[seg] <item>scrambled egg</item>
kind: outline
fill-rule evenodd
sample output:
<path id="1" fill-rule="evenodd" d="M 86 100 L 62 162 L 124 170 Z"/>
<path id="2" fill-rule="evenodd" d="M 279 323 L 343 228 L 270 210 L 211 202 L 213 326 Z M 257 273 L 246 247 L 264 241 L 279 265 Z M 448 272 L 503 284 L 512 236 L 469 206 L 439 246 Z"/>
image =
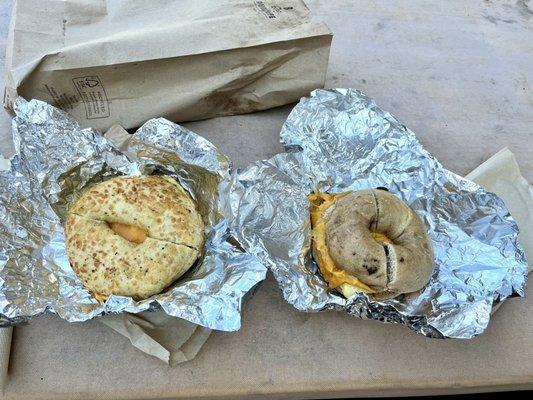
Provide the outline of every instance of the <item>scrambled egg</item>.
<path id="1" fill-rule="evenodd" d="M 357 278 L 347 273 L 347 272 L 336 266 L 328 251 L 326 240 L 326 222 L 323 215 L 337 200 L 346 195 L 346 193 L 333 194 L 329 194 L 317 192 L 308 196 L 311 207 L 311 213 L 310 211 L 312 230 L 312 239 L 314 243 L 315 254 L 321 273 L 331 288 L 338 288 L 347 298 L 358 292 L 374 293 L 372 289 Z"/>

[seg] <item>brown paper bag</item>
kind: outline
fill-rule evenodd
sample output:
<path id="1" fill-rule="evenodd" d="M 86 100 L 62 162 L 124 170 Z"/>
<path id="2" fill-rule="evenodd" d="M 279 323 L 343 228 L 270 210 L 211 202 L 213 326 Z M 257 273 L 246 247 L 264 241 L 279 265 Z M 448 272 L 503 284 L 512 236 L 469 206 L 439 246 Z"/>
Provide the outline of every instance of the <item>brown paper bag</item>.
<path id="1" fill-rule="evenodd" d="M 116 123 L 130 129 L 140 125 L 149 118 L 162 116 L 174 121 L 186 121 L 256 111 L 293 102 L 324 84 L 332 34 L 325 24 L 312 20 L 309 12 L 302 0 L 62 0 L 15 0 L 6 51 L 6 84 L 4 104 L 9 109 L 17 95 L 44 100 L 70 113 L 83 125 L 105 130 Z"/>

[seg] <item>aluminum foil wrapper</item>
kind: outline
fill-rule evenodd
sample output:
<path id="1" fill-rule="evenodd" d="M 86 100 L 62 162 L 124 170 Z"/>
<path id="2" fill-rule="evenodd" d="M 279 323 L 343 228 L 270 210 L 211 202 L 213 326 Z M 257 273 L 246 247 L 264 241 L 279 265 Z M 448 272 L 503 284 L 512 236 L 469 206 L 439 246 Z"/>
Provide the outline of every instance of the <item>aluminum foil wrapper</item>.
<path id="1" fill-rule="evenodd" d="M 517 241 L 518 229 L 501 199 L 469 181 L 447 170 L 421 146 L 413 133 L 362 93 L 352 89 L 314 90 L 309 98 L 303 98 L 290 114 L 282 129 L 281 139 L 288 151 L 268 160 L 255 162 L 233 176 L 230 200 L 226 206 L 232 215 L 232 229 L 247 251 L 260 257 L 271 269 L 287 301 L 300 311 L 343 310 L 358 317 L 403 324 L 428 337 L 443 338 L 471 338 L 483 332 L 487 326 L 493 304 L 513 295 L 523 295 L 526 281 L 527 266 L 524 254 Z M 364 293 L 346 299 L 336 291 L 329 289 L 311 255 L 311 231 L 307 195 L 316 190 L 332 193 L 378 187 L 385 187 L 408 203 L 426 223 L 435 251 L 436 269 L 428 285 L 421 291 L 385 301 L 375 301 Z"/>
<path id="2" fill-rule="evenodd" d="M 137 312 L 161 307 L 166 313 L 212 329 L 230 331 L 239 330 L 241 304 L 246 293 L 265 278 L 266 268 L 256 256 L 244 253 L 232 239 L 222 207 L 230 176 L 231 166 L 227 157 L 205 139 L 178 125 L 161 118 L 148 121 L 118 149 L 99 133 L 91 129 L 83 129 L 67 114 L 41 101 L 17 99 L 15 106 L 16 116 L 13 121 L 13 135 L 16 151 L 8 171 L 0 172 L 0 324 L 7 325 L 19 322 L 47 311 L 52 312 L 69 321 L 84 321 L 105 313 Z M 142 174 L 164 174 L 177 178 L 196 201 L 206 224 L 206 242 L 203 254 L 195 266 L 166 291 L 143 301 L 121 296 L 110 296 L 103 305 L 92 297 L 70 267 L 66 253 L 63 225 L 68 207 L 84 187 L 118 175 L 137 175 Z"/>

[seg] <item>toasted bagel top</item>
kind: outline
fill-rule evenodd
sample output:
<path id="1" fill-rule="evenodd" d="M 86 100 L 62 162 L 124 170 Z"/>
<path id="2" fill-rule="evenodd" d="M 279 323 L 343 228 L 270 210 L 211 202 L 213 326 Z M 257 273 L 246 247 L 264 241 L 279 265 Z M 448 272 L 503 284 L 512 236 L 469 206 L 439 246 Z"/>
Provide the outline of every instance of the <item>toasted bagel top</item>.
<path id="1" fill-rule="evenodd" d="M 160 176 L 132 176 L 113 178 L 88 188 L 69 209 L 66 224 L 67 253 L 72 267 L 88 289 L 102 298 L 112 294 L 130 296 L 136 299 L 143 299 L 160 292 L 191 267 L 200 253 L 204 239 L 204 224 L 193 200 L 185 190 L 172 178 Z"/>

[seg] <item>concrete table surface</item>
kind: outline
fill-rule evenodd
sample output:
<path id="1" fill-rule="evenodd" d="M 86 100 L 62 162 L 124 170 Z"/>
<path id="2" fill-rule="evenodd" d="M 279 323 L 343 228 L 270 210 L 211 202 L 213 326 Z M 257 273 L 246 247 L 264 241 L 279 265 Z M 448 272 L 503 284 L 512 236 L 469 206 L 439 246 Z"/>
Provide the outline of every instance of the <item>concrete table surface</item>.
<path id="1" fill-rule="evenodd" d="M 37 318 L 27 325 L 15 328 L 6 395 L 7 399 L 80 398 L 248 398 L 252 397 L 311 398 L 451 393 L 494 390 L 533 389 L 533 284 L 527 290 L 529 298 L 508 300 L 493 317 L 487 332 L 472 341 L 426 339 L 402 327 L 360 320 L 341 313 L 328 312 L 317 314 L 298 313 L 286 303 L 270 277 L 245 307 L 242 330 L 237 333 L 214 333 L 194 361 L 171 368 L 133 348 L 127 340 L 96 321 L 69 324 L 52 315 Z M 516 154 L 526 180 L 533 182 L 533 3 L 527 0 L 497 1 L 337 1 L 313 0 L 308 2 L 313 14 L 327 21 L 334 35 L 326 87 L 355 87 L 364 91 L 413 130 L 427 149 L 451 170 L 464 175 L 506 145 Z M 278 134 L 291 106 L 249 115 L 220 118 L 184 125 L 220 146 L 238 166 L 279 153 Z M 6 157 L 12 154 L 9 116 L 4 110 L 0 114 L 0 150 Z M 11 1 L 0 1 L 0 45 L 4 48 Z"/>

